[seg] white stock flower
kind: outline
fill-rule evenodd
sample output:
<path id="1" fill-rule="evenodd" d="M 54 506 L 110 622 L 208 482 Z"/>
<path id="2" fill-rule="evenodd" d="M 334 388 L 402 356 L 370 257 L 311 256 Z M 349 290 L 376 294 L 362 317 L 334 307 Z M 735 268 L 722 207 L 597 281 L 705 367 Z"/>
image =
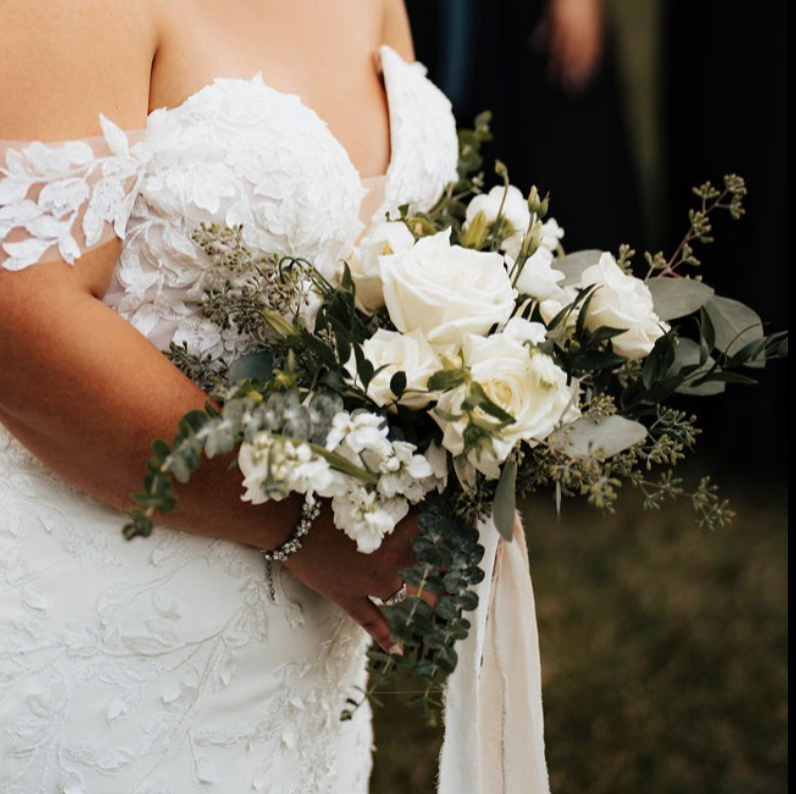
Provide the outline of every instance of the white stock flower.
<path id="1" fill-rule="evenodd" d="M 567 374 L 548 356 L 526 345 L 518 323 L 509 334 L 503 333 L 484 338 L 469 335 L 464 342 L 464 357 L 473 380 L 480 384 L 491 401 L 513 417 L 515 421 L 499 431 L 495 429 L 489 442 L 469 450 L 464 439 L 470 418 L 462 412 L 462 405 L 467 395 L 467 386 L 463 385 L 442 395 L 438 402 L 438 408 L 458 418 L 451 420 L 432 414 L 443 431 L 443 446 L 454 456 L 466 455 L 469 462 L 489 478 L 499 477 L 499 464 L 503 462 L 518 442 L 524 441 L 532 445 L 545 438 L 561 423 L 570 421 L 579 415 L 574 387 L 567 385 Z M 483 428 L 496 427 L 496 421 L 477 408 L 474 416 Z M 526 328 L 524 334 L 529 340 L 539 332 L 535 329 Z"/>
<path id="2" fill-rule="evenodd" d="M 520 294 L 526 295 L 540 302 L 551 298 L 560 292 L 559 282 L 565 278 L 564 273 L 553 268 L 554 257 L 550 250 L 542 246 L 535 251 L 525 262 L 515 285 Z M 509 263 L 509 272 L 514 264 Z"/>
<path id="3" fill-rule="evenodd" d="M 281 501 L 291 493 L 316 493 L 321 496 L 330 497 L 343 492 L 343 481 L 340 474 L 332 470 L 327 461 L 314 453 L 308 444 L 294 442 L 278 438 L 268 431 L 262 431 L 255 436 L 251 443 L 245 442 L 241 445 L 238 456 L 238 464 L 244 476 L 243 485 L 245 489 L 242 499 L 255 504 L 261 504 L 269 500 Z"/>
<path id="4" fill-rule="evenodd" d="M 407 388 L 399 403 L 413 409 L 422 409 L 437 395 L 427 393 L 428 379 L 436 372 L 442 368 L 442 364 L 423 334 L 416 330 L 407 334 L 378 329 L 375 334 L 362 345 L 364 356 L 377 370 L 381 368 L 368 384 L 367 395 L 380 407 L 394 402 L 396 398 L 390 388 L 391 379 L 399 370 L 407 374 Z M 357 380 L 357 366 L 354 354 L 344 366 L 353 380 Z"/>
<path id="5" fill-rule="evenodd" d="M 466 210 L 464 229 L 466 229 L 478 213 L 483 211 L 487 224 L 493 224 L 497 220 L 499 211 L 504 220 L 509 226 L 508 233 L 501 246 L 502 250 L 515 257 L 518 253 L 525 235 L 530 225 L 531 216 L 526 199 L 518 188 L 514 186 L 495 186 L 486 194 L 479 194 L 471 200 Z"/>
<path id="6" fill-rule="evenodd" d="M 326 449 L 336 452 L 356 463 L 360 463 L 359 457 L 364 451 L 382 457 L 389 454 L 390 444 L 387 434 L 387 428 L 384 418 L 363 410 L 353 415 L 341 410 L 333 419 L 332 426 L 326 440 Z"/>
<path id="7" fill-rule="evenodd" d="M 668 331 L 669 325 L 660 320 L 654 310 L 652 297 L 649 288 L 642 280 L 624 273 L 610 253 L 603 253 L 598 263 L 586 269 L 581 278 L 580 286 L 598 285 L 588 306 L 585 324 L 590 331 L 606 326 L 626 331 L 611 340 L 614 351 L 619 355 L 629 359 L 638 359 L 647 356 L 652 350 L 656 341 Z"/>
<path id="8" fill-rule="evenodd" d="M 474 251 L 450 244 L 451 229 L 420 239 L 410 250 L 379 260 L 383 283 L 385 302 L 393 323 L 403 332 L 421 331 L 432 345 L 459 344 L 466 334 L 484 335 L 492 325 L 506 323 L 514 308 L 516 296 L 500 254 Z"/>
<path id="9" fill-rule="evenodd" d="M 332 506 L 335 518 L 335 525 L 357 544 L 358 552 L 371 553 L 379 548 L 385 536 L 392 532 L 398 522 L 407 515 L 409 508 L 408 502 L 401 498 L 383 499 L 375 492 L 364 487 L 355 486 L 333 499 Z"/>
<path id="10" fill-rule="evenodd" d="M 541 235 L 541 246 L 553 253 L 556 251 L 561 241 L 565 235 L 564 229 L 560 226 L 555 218 L 551 218 L 542 224 Z"/>
<path id="11" fill-rule="evenodd" d="M 384 300 L 379 261 L 381 257 L 385 257 L 408 250 L 414 245 L 414 237 L 403 222 L 391 222 L 385 221 L 375 225 L 359 244 L 349 263 L 350 270 L 356 289 L 357 300 L 367 312 L 373 313 L 384 305 Z"/>
<path id="12" fill-rule="evenodd" d="M 418 503 L 432 486 L 427 483 L 434 474 L 430 463 L 423 455 L 415 454 L 417 449 L 412 443 L 397 441 L 392 443 L 392 453 L 381 461 L 379 465 L 380 478 L 377 488 L 379 493 L 386 497 L 404 496 L 412 503 Z"/>

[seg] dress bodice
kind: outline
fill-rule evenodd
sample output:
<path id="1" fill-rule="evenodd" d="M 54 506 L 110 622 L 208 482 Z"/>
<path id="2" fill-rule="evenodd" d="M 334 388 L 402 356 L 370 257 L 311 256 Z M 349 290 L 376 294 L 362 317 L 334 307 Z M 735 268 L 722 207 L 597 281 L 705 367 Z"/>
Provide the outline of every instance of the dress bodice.
<path id="1" fill-rule="evenodd" d="M 241 345 L 233 329 L 226 335 L 201 316 L 197 303 L 214 278 L 211 263 L 190 237 L 200 224 L 243 225 L 244 240 L 254 252 L 306 258 L 331 280 L 343 259 L 349 254 L 367 222 L 408 203 L 413 209 L 430 209 L 448 183 L 456 180 L 457 139 L 449 101 L 426 77 L 423 65 L 408 63 L 385 45 L 378 52 L 389 109 L 391 158 L 382 186 L 383 196 L 371 218 L 363 217 L 368 189 L 348 154 L 318 115 L 299 98 L 269 87 L 260 72 L 250 79 L 215 79 L 176 107 L 152 111 L 144 130 L 127 137 L 106 120 L 101 145 L 73 142 L 48 149 L 42 145 L 8 151 L 6 169 L 0 169 L 0 244 L 14 270 L 45 260 L 47 250 L 68 261 L 101 239 L 100 227 L 112 225 L 122 240 L 121 254 L 106 302 L 160 348 L 184 341 L 197 352 L 220 355 Z"/>

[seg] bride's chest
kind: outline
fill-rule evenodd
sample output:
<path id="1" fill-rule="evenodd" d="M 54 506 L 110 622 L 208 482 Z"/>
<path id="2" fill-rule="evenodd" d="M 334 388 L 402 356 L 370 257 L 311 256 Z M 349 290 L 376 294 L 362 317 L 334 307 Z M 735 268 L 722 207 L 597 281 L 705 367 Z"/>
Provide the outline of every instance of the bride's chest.
<path id="1" fill-rule="evenodd" d="M 373 214 L 380 217 L 404 203 L 425 210 L 437 200 L 446 184 L 456 178 L 457 143 L 450 103 L 426 77 L 422 66 L 405 63 L 391 48 L 383 47 L 380 52 L 390 123 L 391 157 L 379 201 L 365 201 L 368 190 L 346 151 L 315 112 L 297 97 L 268 87 L 260 74 L 251 79 L 220 79 L 198 91 L 177 108 L 155 111 L 149 118 L 144 140 L 148 159 L 139 188 L 128 245 L 146 244 L 147 259 L 160 259 L 152 246 L 174 247 L 203 223 L 243 225 L 246 242 L 258 251 L 309 258 L 322 269 L 329 269 L 349 249 Z M 149 226 L 143 240 L 136 230 Z M 122 270 L 130 260 L 129 255 L 122 258 Z"/>

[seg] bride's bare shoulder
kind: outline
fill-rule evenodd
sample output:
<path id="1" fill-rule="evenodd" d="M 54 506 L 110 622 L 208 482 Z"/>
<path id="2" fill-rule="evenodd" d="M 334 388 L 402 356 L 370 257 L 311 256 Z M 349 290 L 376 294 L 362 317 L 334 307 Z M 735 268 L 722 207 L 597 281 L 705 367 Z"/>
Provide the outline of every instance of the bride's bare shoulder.
<path id="1" fill-rule="evenodd" d="M 146 117 L 151 66 L 157 46 L 158 31 L 154 0 L 38 0 L 0 0 L 0 52 L 3 58 L 0 73 L 0 139 L 21 140 L 37 139 L 53 140 L 83 137 L 99 132 L 98 114 L 103 113 L 125 128 L 142 127 Z"/>

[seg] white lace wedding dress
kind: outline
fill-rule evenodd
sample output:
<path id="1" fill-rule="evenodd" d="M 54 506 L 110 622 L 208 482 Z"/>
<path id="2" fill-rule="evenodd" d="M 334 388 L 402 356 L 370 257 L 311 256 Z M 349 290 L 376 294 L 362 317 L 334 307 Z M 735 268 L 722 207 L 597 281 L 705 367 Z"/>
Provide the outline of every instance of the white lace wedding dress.
<path id="1" fill-rule="evenodd" d="M 364 794 L 368 791 L 372 737 L 367 705 L 347 724 L 339 720 L 345 701 L 363 686 L 367 635 L 336 606 L 309 590 L 277 565 L 271 592 L 259 553 L 250 547 L 160 528 L 151 539 L 126 542 L 120 533 L 126 517 L 75 489 L 39 462 L 0 425 L 0 794 L 170 794 L 268 792 L 272 794 Z M 161 350 L 174 341 L 197 353 L 239 353 L 240 336 L 219 332 L 198 310 L 197 301 L 214 280 L 213 268 L 190 238 L 201 223 L 244 224 L 246 239 L 256 251 L 302 256 L 331 275 L 370 221 L 403 204 L 428 209 L 456 176 L 457 140 L 449 102 L 426 78 L 424 69 L 384 46 L 379 50 L 391 124 L 391 161 L 385 178 L 364 182 L 326 124 L 297 97 L 272 90 L 260 74 L 250 79 L 217 79 L 175 108 L 153 111 L 144 130 L 124 133 L 104 118 L 102 138 L 53 144 L 10 142 L 0 150 L 0 268 L 19 270 L 59 258 L 69 263 L 115 233 L 123 242 L 107 303 Z M 442 794 L 546 794 L 535 623 L 523 545 L 503 544 L 511 553 L 496 551 L 497 533 L 488 526 L 483 602 L 447 700 L 451 739 L 442 755 Z M 493 586 L 493 569 L 519 581 L 522 598 Z M 483 741 L 481 724 L 494 726 L 494 740 Z M 515 686 L 512 664 L 531 686 Z"/>
<path id="2" fill-rule="evenodd" d="M 362 685 L 367 635 L 340 610 L 277 568 L 274 599 L 269 592 L 260 555 L 253 548 L 159 528 L 150 540 L 127 542 L 120 535 L 125 516 L 85 496 L 43 466 L 0 426 L 0 792 L 7 794 L 173 794 L 261 791 L 277 794 L 364 794 L 369 786 L 371 732 L 368 708 L 360 708 L 351 724 L 338 720 L 346 701 Z M 201 222 L 242 223 L 255 250 L 303 256 L 330 273 L 363 231 L 362 208 L 366 189 L 347 153 L 316 114 L 296 97 L 271 89 L 260 74 L 251 79 L 218 79 L 176 108 L 153 111 L 143 132 L 127 136 L 106 122 L 103 139 L 48 145 L 11 144 L 0 162 L 0 267 L 16 270 L 59 256 L 73 262 L 80 249 L 98 245 L 111 225 L 124 242 L 107 303 L 161 349 L 172 339 L 198 352 L 234 352 L 239 336 L 221 334 L 198 312 L 196 301 L 214 277 L 190 236 Z M 379 208 L 369 203 L 375 217 L 406 203 L 427 209 L 456 175 L 457 143 L 449 103 L 424 75 L 423 67 L 408 64 L 386 46 L 380 52 L 391 127 L 392 154 Z"/>

